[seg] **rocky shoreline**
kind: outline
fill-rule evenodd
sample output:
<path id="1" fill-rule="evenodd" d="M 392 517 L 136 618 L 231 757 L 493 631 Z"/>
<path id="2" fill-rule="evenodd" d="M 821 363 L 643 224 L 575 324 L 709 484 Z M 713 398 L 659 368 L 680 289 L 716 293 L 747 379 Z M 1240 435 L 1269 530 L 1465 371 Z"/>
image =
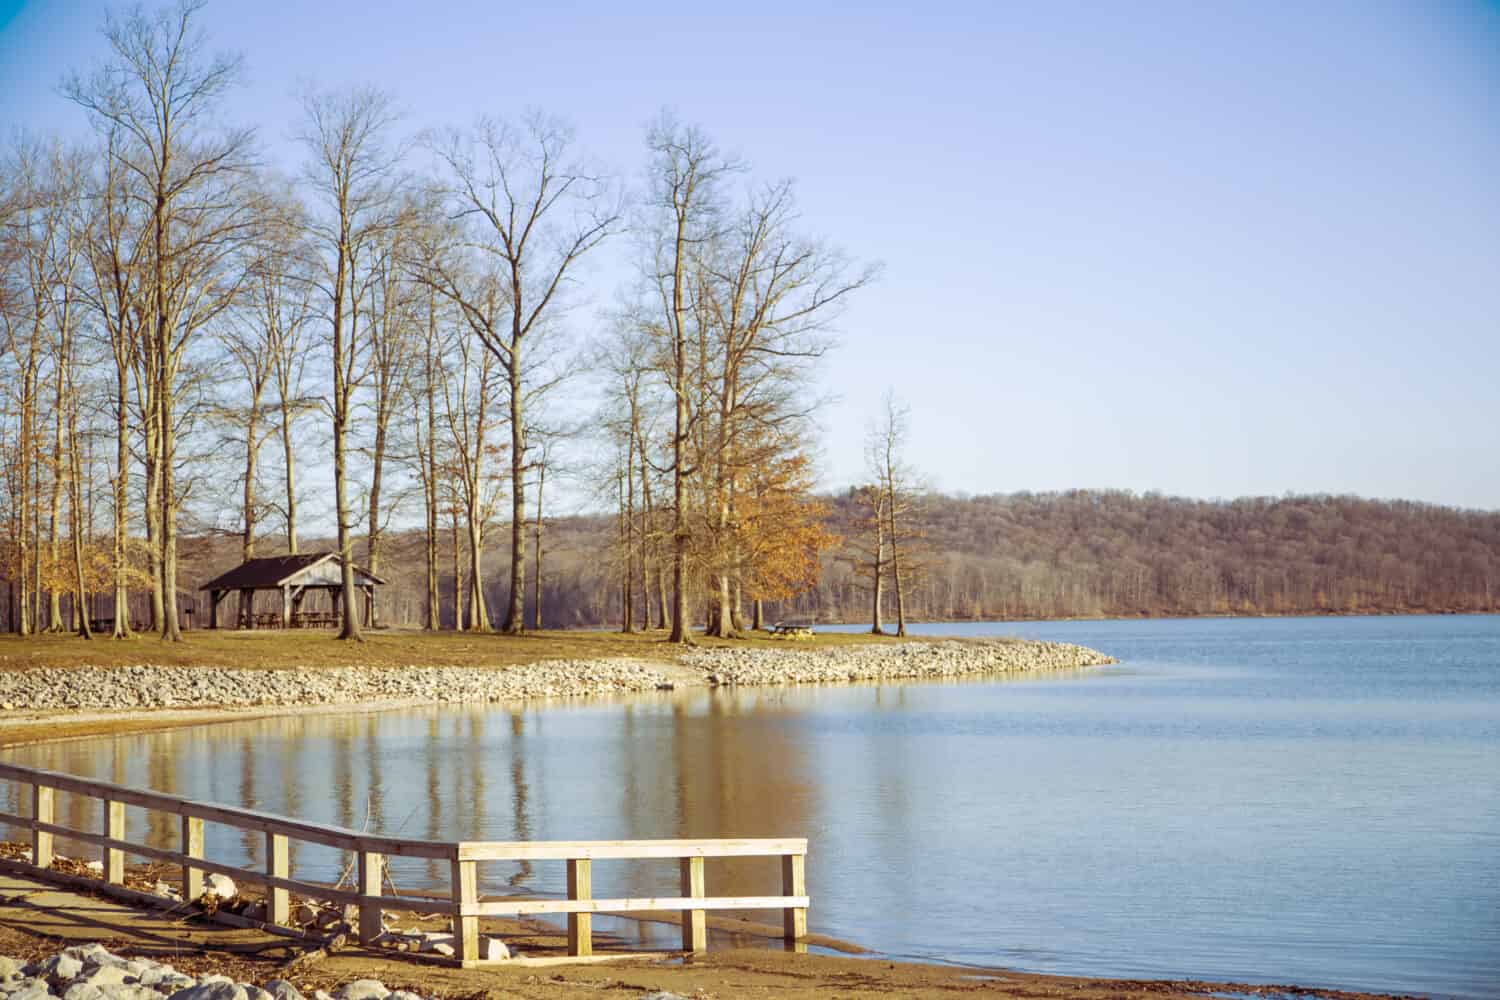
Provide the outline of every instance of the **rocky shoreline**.
<path id="1" fill-rule="evenodd" d="M 807 649 L 722 648 L 695 650 L 686 654 L 681 662 L 701 668 L 711 684 L 766 685 L 851 683 L 954 678 L 1078 669 L 1115 663 L 1114 658 L 1082 646 L 1064 643 L 1001 639 L 950 639 Z"/>
<path id="2" fill-rule="evenodd" d="M 404 990 L 390 990 L 379 980 L 361 979 L 348 982 L 329 992 L 319 989 L 301 990 L 287 979 L 277 978 L 258 985 L 215 973 L 195 977 L 179 971 L 171 965 L 142 958 L 129 958 L 111 953 L 102 944 L 92 943 L 67 948 L 54 955 L 29 963 L 0 955 L 0 998 L 7 1000 L 180 1000 L 424 1000 L 419 994 Z M 672 993 L 635 991 L 632 996 L 647 1000 L 683 1000 Z"/>
<path id="3" fill-rule="evenodd" d="M 691 650 L 674 663 L 637 659 L 555 660 L 501 669 L 432 666 L 384 667 L 353 666 L 311 670 L 153 666 L 82 668 L 37 668 L 0 673 L 0 712 L 97 712 L 175 709 L 348 705 L 391 702 L 449 704 L 523 701 L 532 699 L 607 696 L 694 685 L 773 685 L 938 679 L 1074 669 L 1115 662 L 1112 658 L 1082 646 L 1034 641 L 966 639 L 840 645 L 798 650 L 790 641 L 784 649 L 716 647 Z"/>

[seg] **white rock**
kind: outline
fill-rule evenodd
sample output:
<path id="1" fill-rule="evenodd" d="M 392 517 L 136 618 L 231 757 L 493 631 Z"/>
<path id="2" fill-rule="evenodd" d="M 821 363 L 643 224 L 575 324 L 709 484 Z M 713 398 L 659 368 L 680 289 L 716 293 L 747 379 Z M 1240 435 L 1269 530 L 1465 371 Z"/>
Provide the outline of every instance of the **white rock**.
<path id="1" fill-rule="evenodd" d="M 482 938 L 479 943 L 478 954 L 479 959 L 483 961 L 498 961 L 507 960 L 511 957 L 509 949 L 504 942 L 496 938 Z"/>
<path id="2" fill-rule="evenodd" d="M 162 1000 L 162 995 L 151 988 L 138 984 L 119 984 L 117 985 L 107 985 L 99 987 L 99 992 L 105 1000 Z"/>
<path id="3" fill-rule="evenodd" d="M 102 860 L 93 860 L 86 863 L 85 867 L 91 872 L 93 873 L 102 875 L 104 868 Z"/>
<path id="4" fill-rule="evenodd" d="M 171 994 L 171 1000 L 248 1000 L 245 991 L 235 983 L 226 977 L 209 977 L 214 980 L 188 987 Z"/>
<path id="5" fill-rule="evenodd" d="M 386 988 L 380 981 L 368 979 L 361 979 L 340 986 L 334 993 L 334 1000 L 385 1000 L 391 991 Z"/>
<path id="6" fill-rule="evenodd" d="M 117 965 L 111 964 L 91 967 L 77 977 L 74 982 L 87 984 L 96 987 L 101 987 L 107 985 L 123 985 L 128 978 L 135 978 L 122 964 Z"/>
<path id="7" fill-rule="evenodd" d="M 232 900 L 237 894 L 237 889 L 234 882 L 226 876 L 220 873 L 212 873 L 205 878 L 205 891 L 224 900 Z"/>

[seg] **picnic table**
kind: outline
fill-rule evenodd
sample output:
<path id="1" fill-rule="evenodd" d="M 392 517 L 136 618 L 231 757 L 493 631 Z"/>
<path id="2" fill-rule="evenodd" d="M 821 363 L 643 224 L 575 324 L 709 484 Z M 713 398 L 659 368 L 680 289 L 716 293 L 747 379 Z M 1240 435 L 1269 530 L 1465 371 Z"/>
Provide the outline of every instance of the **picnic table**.
<path id="1" fill-rule="evenodd" d="M 298 612 L 293 615 L 291 624 L 292 628 L 312 628 L 333 627 L 338 624 L 337 616 L 331 612 L 313 611 L 315 612 Z"/>
<path id="2" fill-rule="evenodd" d="M 806 622 L 783 622 L 775 622 L 770 629 L 773 638 L 783 638 L 800 639 L 813 638 L 814 630 L 812 623 Z"/>

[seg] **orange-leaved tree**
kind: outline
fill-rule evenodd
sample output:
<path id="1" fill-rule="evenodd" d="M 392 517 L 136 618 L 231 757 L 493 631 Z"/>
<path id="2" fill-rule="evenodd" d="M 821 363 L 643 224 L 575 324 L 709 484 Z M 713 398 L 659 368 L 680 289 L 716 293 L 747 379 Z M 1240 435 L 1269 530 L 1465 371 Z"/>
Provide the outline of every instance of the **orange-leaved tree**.
<path id="1" fill-rule="evenodd" d="M 763 629 L 763 602 L 789 599 L 812 588 L 817 583 L 821 553 L 837 544 L 839 539 L 825 528 L 826 505 L 812 494 L 812 477 L 809 459 L 800 453 L 771 456 L 746 472 L 748 481 L 739 499 L 736 514 L 736 539 L 741 557 L 741 581 L 744 594 L 753 601 L 753 628 Z"/>

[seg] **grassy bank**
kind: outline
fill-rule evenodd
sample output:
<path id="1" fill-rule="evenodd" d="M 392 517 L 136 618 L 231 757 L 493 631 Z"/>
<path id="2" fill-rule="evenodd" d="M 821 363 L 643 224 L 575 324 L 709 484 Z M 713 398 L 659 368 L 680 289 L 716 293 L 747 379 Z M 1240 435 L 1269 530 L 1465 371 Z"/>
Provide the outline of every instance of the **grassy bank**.
<path id="1" fill-rule="evenodd" d="M 87 642 L 73 635 L 0 636 L 0 670 L 20 670 L 38 667 L 129 666 L 204 666 L 269 669 L 428 665 L 503 668 L 550 660 L 625 657 L 674 661 L 684 648 L 667 642 L 663 632 L 628 634 L 602 631 L 546 631 L 515 635 L 384 629 L 369 632 L 362 643 L 339 641 L 331 630 L 191 631 L 183 643 L 166 643 L 151 635 L 122 640 L 97 637 Z M 825 633 L 806 640 L 780 640 L 759 636 L 733 640 L 694 637 L 700 647 L 803 649 L 862 644 L 873 641 L 903 641 L 864 634 Z"/>

